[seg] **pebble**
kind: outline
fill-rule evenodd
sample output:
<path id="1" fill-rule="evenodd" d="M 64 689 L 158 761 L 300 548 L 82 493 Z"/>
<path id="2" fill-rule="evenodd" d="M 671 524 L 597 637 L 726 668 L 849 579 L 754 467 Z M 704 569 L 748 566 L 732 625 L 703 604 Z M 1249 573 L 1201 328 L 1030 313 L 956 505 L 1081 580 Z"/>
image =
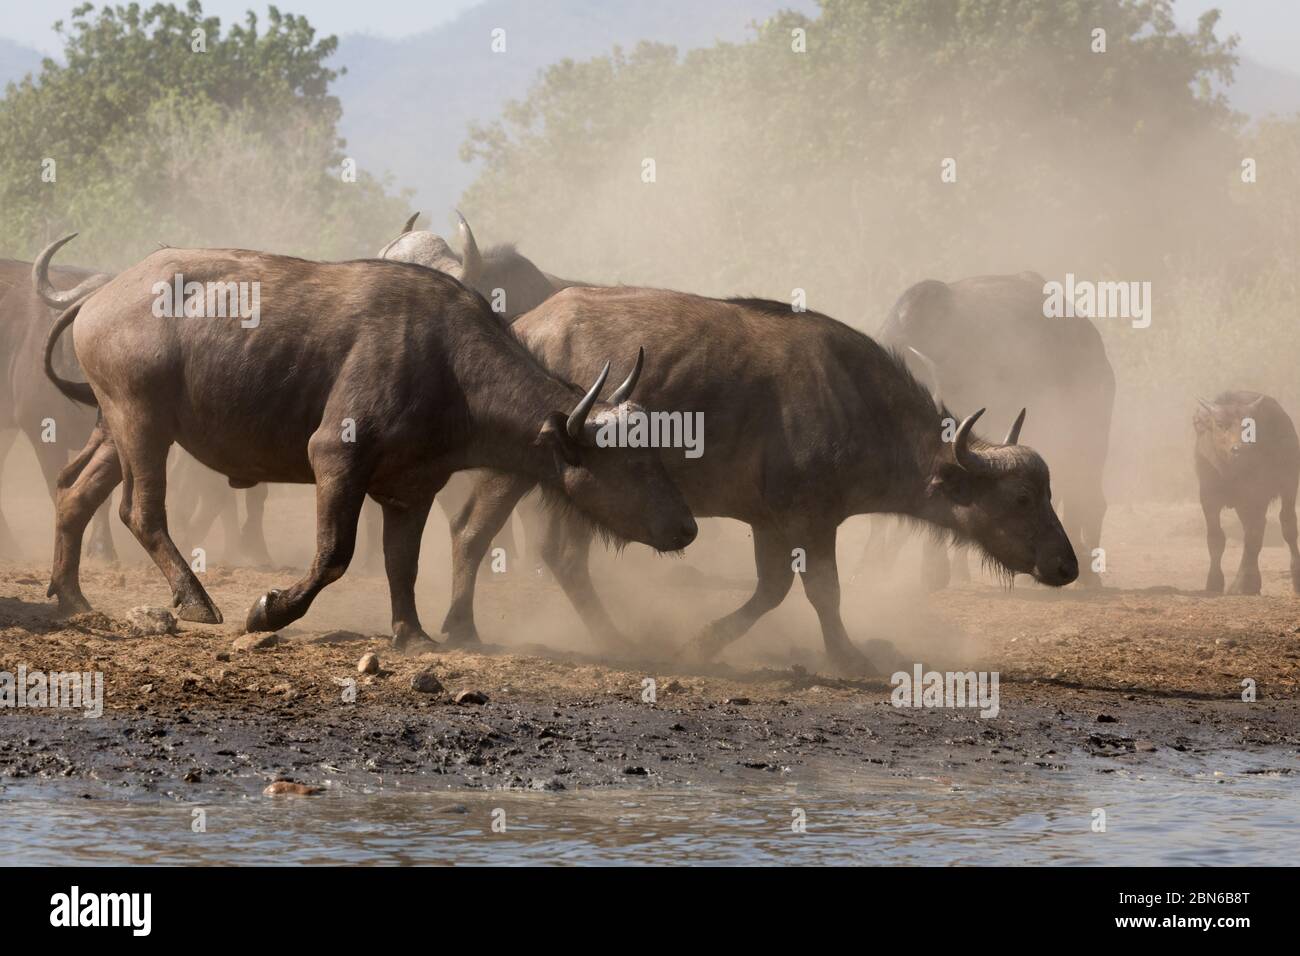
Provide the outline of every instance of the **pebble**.
<path id="1" fill-rule="evenodd" d="M 434 694 L 443 693 L 444 687 L 431 666 L 427 667 L 414 675 L 411 679 L 411 689 L 421 693 Z"/>
<path id="2" fill-rule="evenodd" d="M 741 696 L 743 697 L 731 697 L 724 700 L 724 704 L 728 705 L 743 706 L 751 704 L 751 698 Z"/>
<path id="3" fill-rule="evenodd" d="M 378 657 L 375 653 L 367 653 L 360 658 L 357 667 L 357 672 L 361 674 L 375 674 L 379 672 L 380 668 L 380 661 Z"/>
<path id="4" fill-rule="evenodd" d="M 170 610 L 161 607 L 139 606 L 129 610 L 127 614 L 128 635 L 137 637 L 173 634 L 177 632 L 177 620 Z"/>
<path id="5" fill-rule="evenodd" d="M 249 651 L 270 648 L 279 644 L 281 640 L 280 635 L 274 632 L 255 632 L 242 635 L 234 640 L 232 647 L 237 651 Z"/>
<path id="6" fill-rule="evenodd" d="M 1153 752 L 1158 749 L 1154 742 L 1144 739 L 1139 739 L 1135 741 L 1135 750 L 1142 752 Z"/>
<path id="7" fill-rule="evenodd" d="M 468 690 L 463 690 L 456 694 L 454 700 L 456 704 L 469 705 L 483 705 L 488 702 L 488 698 L 483 692 Z"/>

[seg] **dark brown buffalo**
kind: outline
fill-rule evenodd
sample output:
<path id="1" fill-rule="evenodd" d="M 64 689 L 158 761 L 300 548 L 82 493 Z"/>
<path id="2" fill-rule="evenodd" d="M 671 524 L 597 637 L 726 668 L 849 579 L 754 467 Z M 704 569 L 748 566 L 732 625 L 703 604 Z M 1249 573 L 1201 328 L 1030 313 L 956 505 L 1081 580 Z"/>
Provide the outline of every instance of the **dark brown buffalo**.
<path id="1" fill-rule="evenodd" d="M 433 497 L 453 471 L 483 466 L 527 477 L 611 534 L 665 550 L 678 550 L 692 541 L 697 529 L 682 496 L 653 452 L 594 448 L 591 435 L 609 406 L 596 407 L 607 370 L 586 395 L 544 369 L 492 315 L 480 296 L 449 277 L 422 267 L 376 260 L 321 263 L 249 251 L 161 249 L 59 316 L 47 342 L 46 373 L 69 398 L 99 404 L 103 418 L 83 451 L 60 475 L 55 558 L 50 591 L 67 611 L 87 608 L 77 575 L 80 540 L 86 521 L 120 479 L 125 484 L 121 517 L 169 581 L 180 618 L 220 623 L 220 613 L 168 535 L 164 502 L 167 452 L 174 442 L 239 488 L 263 482 L 315 483 L 317 490 L 317 554 L 308 575 L 286 590 L 272 590 L 252 605 L 245 624 L 252 631 L 275 630 L 304 615 L 318 592 L 345 572 L 353 554 L 358 514 L 368 493 L 384 508 L 384 548 L 397 645 L 424 636 L 416 613 L 414 593 L 420 538 Z M 211 289 L 244 282 L 260 296 L 260 322 L 246 329 L 240 319 L 159 316 L 160 293 L 178 277 Z M 59 337 L 70 324 L 86 384 L 63 379 L 50 365 Z M 633 375 L 618 390 L 624 400 L 636 383 Z"/>
<path id="2" fill-rule="evenodd" d="M 730 517 L 752 525 L 758 582 L 755 593 L 740 609 L 710 625 L 692 645 L 697 656 L 712 657 L 783 600 L 800 560 L 805 593 L 818 613 L 827 652 L 837 666 L 850 670 L 866 669 L 841 620 L 835 545 L 837 528 L 848 516 L 880 512 L 922 519 L 983 550 L 998 567 L 1054 585 L 1068 584 L 1078 575 L 1074 552 L 1051 506 L 1048 469 L 1037 453 L 1023 446 L 990 444 L 972 435 L 977 413 L 965 419 L 952 444 L 943 441 L 940 415 L 929 392 L 913 378 L 900 359 L 857 331 L 826 316 L 763 300 L 717 300 L 676 292 L 630 288 L 574 288 L 563 291 L 513 324 L 513 331 L 540 361 L 565 376 L 584 376 L 597 368 L 600 352 L 643 341 L 653 344 L 640 392 L 650 410 L 704 413 L 703 457 L 688 460 L 679 448 L 664 451 L 664 461 L 697 517 Z M 442 629 L 455 641 L 477 641 L 472 605 L 475 575 L 488 540 L 531 484 L 525 477 L 489 476 L 481 480 L 464 512 L 453 522 L 453 603 Z M 595 636 L 617 640 L 617 631 L 595 594 L 587 567 L 591 534 L 555 515 L 543 547 L 549 566 Z"/>
<path id="3" fill-rule="evenodd" d="M 877 336 L 882 345 L 901 351 L 918 375 L 928 379 L 930 372 L 908 349 L 915 349 L 932 362 L 945 401 L 955 410 L 987 406 L 994 420 L 1008 421 L 1025 405 L 1033 409 L 1032 443 L 1051 465 L 1062 521 L 1081 560 L 1079 582 L 1087 587 L 1101 584 L 1092 568 L 1093 550 L 1099 548 L 1106 503 L 1102 486 L 1114 399 L 1114 375 L 1098 331 L 1088 318 L 1048 318 L 1044 316 L 1044 278 L 1032 272 L 1014 275 L 981 276 L 948 283 L 928 279 L 909 288 L 895 304 Z M 926 541 L 926 583 L 931 589 L 946 586 L 949 573 L 948 558 L 939 544 Z M 862 558 L 868 565 L 874 557 L 870 550 Z M 875 534 L 867 549 L 878 548 Z"/>
<path id="4" fill-rule="evenodd" d="M 480 292 L 502 319 L 510 322 L 539 305 L 559 290 L 578 284 L 543 272 L 512 245 L 499 245 L 480 253 L 474 236 L 466 220 L 458 213 L 458 231 L 463 252 L 458 256 L 444 238 L 432 232 L 412 228 L 419 215 L 418 211 L 407 222 L 401 234 L 380 251 L 379 258 L 415 263 L 447 273 Z"/>
<path id="5" fill-rule="evenodd" d="M 545 273 L 510 245 L 499 245 L 481 254 L 470 225 L 458 211 L 458 233 L 462 252 L 459 256 L 444 238 L 430 231 L 412 229 L 419 216 L 418 211 L 409 218 L 399 236 L 380 250 L 379 258 L 413 263 L 445 272 L 480 292 L 504 322 L 510 323 L 560 290 L 578 284 Z M 537 503 L 530 500 L 520 504 L 518 514 L 525 531 L 526 552 L 516 545 L 508 520 L 492 544 L 529 568 L 542 562 L 535 542 L 540 536 L 544 521 Z M 449 520 L 463 508 L 475 477 L 467 473 L 452 477 L 437 500 Z M 368 539 L 377 540 L 378 519 L 370 508 L 366 520 Z"/>
<path id="6" fill-rule="evenodd" d="M 28 436 L 53 500 L 59 471 L 67 464 L 70 455 L 81 449 L 95 426 L 96 412 L 69 400 L 46 378 L 42 366 L 42 354 L 47 334 L 57 316 L 34 292 L 31 285 L 32 263 L 0 259 L 0 472 L 7 454 L 20 433 Z M 107 509 L 97 511 L 87 552 L 108 560 L 117 560 L 109 527 Z M 54 289 L 67 290 L 91 278 L 94 274 L 82 269 L 60 268 L 51 277 Z M 0 555 L 18 557 L 19 547 L 0 511 Z M 45 422 L 53 422 L 53 441 L 44 440 L 51 436 Z M 61 357 L 71 357 L 70 345 L 61 350 Z"/>
<path id="7" fill-rule="evenodd" d="M 248 520 L 240 526 L 236 496 L 224 479 L 182 452 L 172 467 L 169 506 L 172 536 L 186 551 L 203 543 L 211 524 L 219 518 L 224 526 L 226 561 L 266 566 L 271 563 L 264 536 L 262 520 L 267 493 L 266 487 L 249 488 L 244 495 Z M 52 282 L 48 256 L 42 255 L 27 270 L 31 295 L 56 312 L 50 313 L 15 372 L 14 381 L 32 380 L 63 404 L 70 401 L 57 390 L 45 374 L 40 357 L 47 331 L 57 314 L 111 279 L 111 275 L 80 270 L 54 270 L 56 281 Z M 88 550 L 93 554 L 99 553 L 98 540 L 109 540 L 107 510 L 100 508 Z M 72 407 L 86 419 L 85 427 L 68 447 L 74 451 L 83 447 L 95 422 L 95 413 L 75 403 Z M 59 471 L 67 456 L 46 473 L 53 497 Z M 60 344 L 60 359 L 72 357 L 71 341 Z"/>
<path id="8" fill-rule="evenodd" d="M 1291 418 L 1272 397 L 1248 390 L 1221 393 L 1212 404 L 1201 399 L 1193 418 L 1196 435 L 1194 461 L 1205 518 L 1210 565 L 1205 589 L 1216 594 L 1224 591 L 1224 576 L 1220 567 L 1226 539 L 1219 518 L 1224 507 L 1235 509 L 1244 530 L 1244 544 L 1240 566 L 1228 593 L 1257 595 L 1261 589 L 1259 557 L 1265 533 L 1267 509 L 1272 501 L 1281 498 L 1279 518 L 1283 537 L 1290 550 L 1290 570 L 1293 589 L 1300 594 L 1300 552 L 1297 548 L 1296 497 L 1300 474 L 1300 442 Z"/>

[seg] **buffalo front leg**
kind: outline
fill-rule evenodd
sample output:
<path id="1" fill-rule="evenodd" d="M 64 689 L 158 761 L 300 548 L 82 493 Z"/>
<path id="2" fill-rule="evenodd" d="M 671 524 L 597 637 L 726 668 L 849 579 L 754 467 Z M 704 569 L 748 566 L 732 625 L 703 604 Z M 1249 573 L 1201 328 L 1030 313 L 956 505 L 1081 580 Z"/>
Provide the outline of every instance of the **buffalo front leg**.
<path id="1" fill-rule="evenodd" d="M 534 485 L 529 479 L 506 473 L 484 471 L 474 485 L 465 504 L 457 515 L 450 520 L 452 555 L 452 599 L 441 629 L 447 635 L 449 644 L 479 643 L 473 608 L 476 580 L 480 565 L 494 536 L 508 520 L 516 504 Z"/>
<path id="2" fill-rule="evenodd" d="M 564 513 L 563 509 L 555 509 L 549 516 L 541 547 L 543 559 L 596 642 L 605 650 L 624 650 L 630 643 L 613 622 L 596 591 L 590 575 L 590 550 L 593 534 L 586 524 Z"/>
<path id="3" fill-rule="evenodd" d="M 247 488 L 243 493 L 246 515 L 244 523 L 239 533 L 239 552 L 241 559 L 257 567 L 269 567 L 272 563 L 265 537 L 264 524 L 265 505 L 269 494 L 269 486 L 264 483 Z"/>
<path id="4" fill-rule="evenodd" d="M 76 613 L 89 610 L 90 606 L 79 587 L 79 571 L 85 527 L 122 479 L 122 470 L 116 447 L 102 419 L 96 426 L 83 450 L 63 468 L 57 479 L 55 507 L 56 511 L 54 558 L 48 596 L 57 597 L 60 610 L 65 613 Z"/>
<path id="5" fill-rule="evenodd" d="M 20 550 L 15 537 L 4 516 L 2 507 L 0 507 L 0 557 L 20 557 Z M 16 428 L 0 429 L 0 475 L 2 475 L 5 459 L 17 439 L 19 432 Z M 54 497 L 54 488 L 51 488 L 51 496 Z M 0 503 L 4 497 L 0 495 Z"/>
<path id="6" fill-rule="evenodd" d="M 826 652 L 833 668 L 852 675 L 876 675 L 878 671 L 849 639 L 840 614 L 840 588 L 835 549 L 836 533 L 833 529 L 812 532 L 806 535 L 806 567 L 801 573 L 805 593 L 817 614 L 821 625 Z"/>
<path id="7" fill-rule="evenodd" d="M 1296 492 L 1292 490 L 1282 496 L 1281 509 L 1279 515 L 1282 535 L 1290 550 L 1290 572 L 1294 593 L 1300 593 L 1300 550 L 1297 546 Z"/>
<path id="8" fill-rule="evenodd" d="M 700 661 L 710 660 L 750 629 L 759 618 L 779 605 L 789 591 L 794 576 L 792 547 L 776 528 L 753 526 L 754 552 L 758 579 L 754 594 L 737 610 L 711 623 L 687 645 L 685 653 L 689 658 Z"/>
<path id="9" fill-rule="evenodd" d="M 1226 543 L 1226 536 L 1221 525 L 1221 514 L 1224 504 L 1217 499 L 1202 495 L 1201 502 L 1206 525 L 1206 536 L 1210 563 L 1206 583 L 1206 591 L 1215 594 L 1223 594 L 1225 581 L 1221 565 Z"/>
<path id="10" fill-rule="evenodd" d="M 1256 595 L 1260 593 L 1262 584 L 1259 563 L 1259 555 L 1262 547 L 1266 524 L 1266 516 L 1267 504 L 1253 502 L 1236 508 L 1244 533 L 1243 550 L 1240 565 L 1236 576 L 1228 591 L 1229 594 Z"/>
<path id="11" fill-rule="evenodd" d="M 416 607 L 415 592 L 422 535 L 433 500 L 433 494 L 412 502 L 388 502 L 383 504 L 383 545 L 385 568 L 389 584 L 394 648 L 399 651 L 427 649 L 434 643 L 421 626 Z"/>
<path id="12" fill-rule="evenodd" d="M 369 478 L 356 464 L 356 453 L 341 443 L 334 428 L 323 425 L 309 442 L 309 454 L 317 486 L 317 542 L 315 559 L 306 576 L 286 590 L 273 589 L 261 597 L 251 608 L 245 620 L 248 632 L 277 630 L 302 617 L 322 588 L 342 577 L 351 562 L 355 548 L 359 520 Z"/>
<path id="13" fill-rule="evenodd" d="M 866 516 L 869 526 L 868 536 L 851 579 L 855 581 L 869 570 L 893 567 L 907 538 L 907 528 L 902 522 L 886 514 L 874 514 Z"/>

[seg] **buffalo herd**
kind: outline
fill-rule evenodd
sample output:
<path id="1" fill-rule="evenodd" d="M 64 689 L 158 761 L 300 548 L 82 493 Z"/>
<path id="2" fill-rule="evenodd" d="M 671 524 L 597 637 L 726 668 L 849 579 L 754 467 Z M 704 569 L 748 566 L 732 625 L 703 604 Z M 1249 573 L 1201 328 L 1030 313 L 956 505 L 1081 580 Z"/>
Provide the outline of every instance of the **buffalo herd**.
<path id="1" fill-rule="evenodd" d="M 927 526 L 922 577 L 929 588 L 943 587 L 973 549 L 1004 580 L 1023 573 L 1048 586 L 1096 586 L 1115 375 L 1091 320 L 1044 316 L 1044 278 L 1033 273 L 917 283 L 901 295 L 874 339 L 826 315 L 759 298 L 719 299 L 660 289 L 604 286 L 556 278 L 507 245 L 482 251 L 460 216 L 458 254 L 443 237 L 414 227 L 415 215 L 375 259 L 325 263 L 236 249 L 161 249 L 117 276 L 51 264 L 67 237 L 48 246 L 33 263 L 0 260 L 0 367 L 5 371 L 0 463 L 20 431 L 31 441 L 55 503 L 55 554 L 49 592 L 66 614 L 89 609 L 78 580 L 82 549 L 112 560 L 105 504 L 120 483 L 120 517 L 166 578 L 180 619 L 215 624 L 224 619 L 179 548 L 221 518 L 234 559 L 270 561 L 261 525 L 267 482 L 316 485 L 316 557 L 302 579 L 253 600 L 244 620 L 248 631 L 276 630 L 303 616 L 320 590 L 343 575 L 353 557 L 366 498 L 375 517 L 365 538 L 387 572 L 395 646 L 419 651 L 432 645 L 416 614 L 415 587 L 422 531 L 436 495 L 452 530 L 452 600 L 441 630 L 450 644 L 475 643 L 474 582 L 493 542 L 510 542 L 510 518 L 518 511 L 529 550 L 550 570 L 598 644 L 616 649 L 627 642 L 593 585 L 588 564 L 593 538 L 679 552 L 697 536 L 696 518 L 727 516 L 751 527 L 757 580 L 752 597 L 696 634 L 685 653 L 708 661 L 783 601 L 797 573 L 818 617 L 829 662 L 843 673 L 873 672 L 842 622 L 835 537 L 846 517 L 876 515 L 863 565 L 892 559 L 905 532 Z M 1245 550 L 1231 592 L 1258 594 L 1266 507 L 1279 497 L 1293 584 L 1300 591 L 1295 509 L 1300 445 L 1290 419 L 1275 399 L 1253 392 L 1226 392 L 1195 410 L 1195 460 L 1211 561 L 1206 590 L 1223 591 L 1221 509 L 1235 508 L 1245 532 Z M 1006 428 L 1002 442 L 975 434 L 981 421 Z M 17 548 L 0 514 L 0 556 Z M 1029 408 L 1034 449 L 1019 441 Z M 246 520 L 239 521 L 234 489 L 244 489 Z M 168 484 L 187 490 L 168 505 Z"/>

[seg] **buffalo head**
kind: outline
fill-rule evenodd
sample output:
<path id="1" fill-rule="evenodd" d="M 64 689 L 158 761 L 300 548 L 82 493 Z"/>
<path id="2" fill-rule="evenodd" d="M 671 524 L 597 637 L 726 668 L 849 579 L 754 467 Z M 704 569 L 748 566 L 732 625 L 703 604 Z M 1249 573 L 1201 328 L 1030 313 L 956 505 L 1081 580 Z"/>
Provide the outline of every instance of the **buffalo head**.
<path id="1" fill-rule="evenodd" d="M 380 251 L 378 258 L 418 264 L 450 275 L 468 287 L 473 287 L 482 269 L 482 260 L 476 241 L 465 218 L 457 211 L 462 253 L 459 257 L 442 237 L 424 230 L 411 231 L 419 212 L 408 220 L 401 234 Z"/>
<path id="2" fill-rule="evenodd" d="M 1252 470 L 1254 457 L 1258 454 L 1259 442 L 1247 438 L 1248 427 L 1259 415 L 1265 396 L 1258 395 L 1250 401 L 1223 400 L 1226 396 L 1219 396 L 1220 401 L 1213 403 L 1198 398 L 1199 408 L 1194 412 L 1193 421 L 1197 436 L 1197 452 L 1226 477 L 1248 473 Z M 1254 393 L 1232 397 L 1245 398 Z"/>
<path id="3" fill-rule="evenodd" d="M 1029 574 L 1042 583 L 1059 587 L 1070 583 L 1078 577 L 1078 562 L 1072 546 L 1053 509 L 1048 466 L 1035 451 L 1017 443 L 1026 413 L 1023 409 L 1000 446 L 976 438 L 971 430 L 985 410 L 981 409 L 961 422 L 953 441 L 935 460 L 927 491 L 927 507 L 932 521 L 955 532 L 959 538 L 976 543 L 997 567 L 1008 572 Z"/>
<path id="4" fill-rule="evenodd" d="M 560 486 L 565 497 L 547 496 L 552 505 L 570 504 L 590 519 L 597 533 L 618 543 L 630 540 L 643 542 L 662 552 L 681 550 L 694 541 L 698 528 L 683 495 L 669 476 L 656 448 L 599 447 L 595 438 L 608 417 L 644 409 L 629 400 L 645 363 L 642 348 L 628 377 L 602 404 L 598 399 L 611 371 L 607 361 L 595 382 L 567 416 L 554 412 L 542 427 L 537 442 L 553 450 L 556 470 L 555 480 L 542 485 Z M 639 507 L 629 507 L 628 488 L 635 488 Z"/>

